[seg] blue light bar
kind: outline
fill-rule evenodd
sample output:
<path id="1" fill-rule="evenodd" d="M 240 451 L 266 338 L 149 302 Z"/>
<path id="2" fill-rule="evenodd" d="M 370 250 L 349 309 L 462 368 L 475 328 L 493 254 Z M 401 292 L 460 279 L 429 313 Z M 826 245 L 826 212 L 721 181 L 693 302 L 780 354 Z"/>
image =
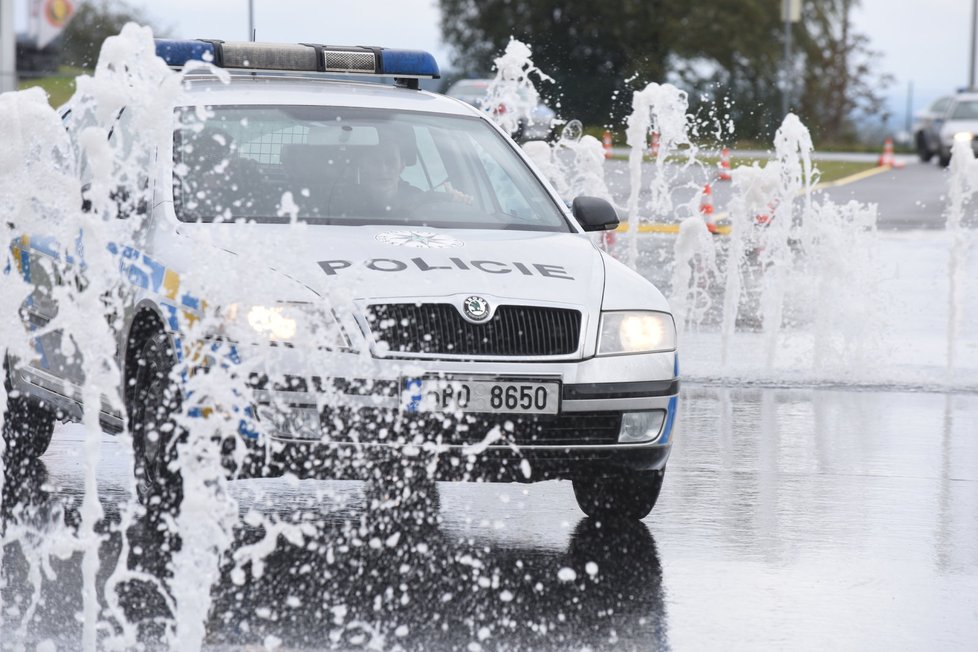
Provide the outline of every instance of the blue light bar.
<path id="1" fill-rule="evenodd" d="M 439 68 L 434 56 L 425 51 L 412 50 L 381 49 L 379 55 L 381 64 L 379 73 L 389 75 L 440 78 Z"/>
<path id="2" fill-rule="evenodd" d="M 264 70 L 389 76 L 401 79 L 438 78 L 440 73 L 437 63 L 432 55 L 426 51 L 389 49 L 374 47 L 357 47 L 310 44 L 287 44 L 193 40 L 174 40 L 156 39 L 156 52 L 170 67 L 181 67 L 191 60 L 207 61 L 216 66 L 231 69 Z"/>
<path id="3" fill-rule="evenodd" d="M 215 49 L 213 43 L 199 40 L 181 40 L 155 39 L 156 49 L 156 55 L 160 57 L 171 67 L 180 67 L 193 60 L 215 62 Z"/>

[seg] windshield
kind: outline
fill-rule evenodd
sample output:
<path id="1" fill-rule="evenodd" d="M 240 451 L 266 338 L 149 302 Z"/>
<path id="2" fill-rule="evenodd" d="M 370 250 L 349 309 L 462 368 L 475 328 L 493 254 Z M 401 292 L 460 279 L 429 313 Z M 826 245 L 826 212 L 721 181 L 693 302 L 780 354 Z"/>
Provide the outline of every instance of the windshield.
<path id="1" fill-rule="evenodd" d="M 499 134 L 477 118 L 374 109 L 309 106 L 215 106 L 203 111 L 180 109 L 174 139 L 174 205 L 178 219 L 189 222 L 236 221 L 284 223 L 293 218 L 313 224 L 364 225 L 368 224 L 551 231 L 572 231 L 558 207 L 531 171 Z"/>
<path id="2" fill-rule="evenodd" d="M 959 101 L 954 108 L 951 119 L 958 120 L 974 120 L 978 119 L 978 100 L 969 100 L 965 101 Z"/>

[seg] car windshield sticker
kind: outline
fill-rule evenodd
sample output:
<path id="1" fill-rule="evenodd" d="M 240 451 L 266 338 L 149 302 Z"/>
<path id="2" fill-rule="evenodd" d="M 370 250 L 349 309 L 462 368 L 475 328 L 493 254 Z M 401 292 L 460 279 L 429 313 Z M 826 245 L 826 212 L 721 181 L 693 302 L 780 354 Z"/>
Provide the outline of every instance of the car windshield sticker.
<path id="1" fill-rule="evenodd" d="M 402 230 L 384 232 L 377 235 L 376 239 L 389 245 L 417 248 L 432 248 L 436 249 L 461 247 L 464 243 L 456 238 L 446 235 L 423 231 L 410 231 Z"/>

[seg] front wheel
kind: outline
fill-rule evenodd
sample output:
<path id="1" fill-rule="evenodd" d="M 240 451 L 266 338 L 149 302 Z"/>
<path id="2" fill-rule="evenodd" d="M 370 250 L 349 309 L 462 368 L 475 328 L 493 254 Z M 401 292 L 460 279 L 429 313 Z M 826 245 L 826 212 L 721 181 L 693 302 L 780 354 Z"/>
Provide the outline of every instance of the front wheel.
<path id="1" fill-rule="evenodd" d="M 7 394 L 7 403 L 3 420 L 3 438 L 6 444 L 3 459 L 5 468 L 13 469 L 37 459 L 42 456 L 50 444 L 57 416 L 55 412 L 47 405 L 12 389 L 8 376 L 4 378 Z"/>
<path id="2" fill-rule="evenodd" d="M 933 157 L 934 153 L 927 145 L 926 139 L 923 134 L 918 134 L 916 140 L 916 146 L 919 159 L 922 163 L 928 163 Z"/>
<path id="3" fill-rule="evenodd" d="M 573 480 L 574 493 L 579 506 L 586 515 L 593 518 L 640 520 L 650 513 L 656 503 L 664 479 L 665 469 L 646 471 L 634 471 L 624 470 L 615 475 L 580 478 Z"/>
<path id="4" fill-rule="evenodd" d="M 132 434 L 136 484 L 139 499 L 150 511 L 161 510 L 176 513 L 182 500 L 182 478 L 176 467 L 176 444 L 180 439 L 181 430 L 175 418 L 181 407 L 180 390 L 170 377 L 176 362 L 174 352 L 167 336 L 159 332 L 143 342 L 137 355 L 137 367 L 133 375 L 134 389 L 128 409 Z"/>
<path id="5" fill-rule="evenodd" d="M 938 151 L 938 164 L 942 167 L 948 167 L 950 163 L 951 157 L 951 152 L 949 148 L 940 147 Z"/>

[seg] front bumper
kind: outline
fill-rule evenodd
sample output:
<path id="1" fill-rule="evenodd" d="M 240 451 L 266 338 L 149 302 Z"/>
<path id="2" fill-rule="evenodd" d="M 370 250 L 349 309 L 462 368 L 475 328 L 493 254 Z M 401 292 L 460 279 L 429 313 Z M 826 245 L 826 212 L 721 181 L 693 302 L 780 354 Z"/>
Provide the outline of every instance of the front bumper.
<path id="1" fill-rule="evenodd" d="M 663 469 L 668 458 L 675 421 L 679 385 L 675 352 L 550 363 L 518 362 L 462 362 L 374 359 L 349 360 L 347 375 L 286 375 L 273 378 L 263 374 L 254 374 L 251 382 L 257 419 L 257 433 L 272 443 L 275 467 L 304 477 L 361 478 L 363 461 L 391 454 L 438 455 L 437 478 L 532 481 L 555 478 L 569 478 L 617 469 Z M 555 415 L 405 413 L 402 403 L 401 379 L 419 375 L 452 378 L 554 378 L 561 383 L 559 412 Z M 656 423 L 654 435 L 637 442 L 624 436 L 624 422 L 634 423 L 636 418 Z"/>
<path id="2" fill-rule="evenodd" d="M 660 470 L 665 468 L 671 449 L 671 442 L 612 446 L 538 447 L 528 446 L 510 448 L 491 446 L 477 453 L 468 453 L 461 447 L 442 447 L 437 450 L 411 450 L 412 459 L 436 480 L 498 482 L 533 482 L 557 479 L 569 480 L 617 474 L 625 470 Z M 302 478 L 366 480 L 376 476 L 375 468 L 389 468 L 391 462 L 403 463 L 405 447 L 373 444 L 318 444 L 279 441 L 272 462 L 258 467 L 276 473 L 288 472 Z"/>

